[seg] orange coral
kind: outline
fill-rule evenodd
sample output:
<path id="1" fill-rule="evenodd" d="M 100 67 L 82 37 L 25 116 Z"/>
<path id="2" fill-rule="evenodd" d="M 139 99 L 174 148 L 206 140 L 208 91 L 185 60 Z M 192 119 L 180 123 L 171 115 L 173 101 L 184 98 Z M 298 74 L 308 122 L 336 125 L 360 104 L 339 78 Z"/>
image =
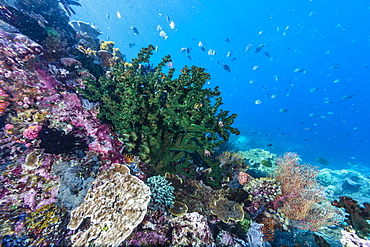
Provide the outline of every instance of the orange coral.
<path id="1" fill-rule="evenodd" d="M 277 167 L 275 171 L 275 179 L 281 184 L 282 194 L 273 203 L 275 209 L 279 208 L 282 213 L 289 219 L 292 220 L 293 224 L 300 229 L 316 231 L 324 225 L 337 225 L 340 217 L 339 211 L 332 207 L 322 192 L 325 190 L 319 184 L 316 178 L 318 172 L 317 168 L 306 164 L 302 165 L 299 163 L 300 159 L 296 153 L 286 153 L 285 155 L 277 160 Z"/>
<path id="2" fill-rule="evenodd" d="M 125 157 L 127 163 L 131 163 L 134 162 L 134 155 L 130 155 L 126 153 L 124 153 L 124 157 Z"/>
<path id="3" fill-rule="evenodd" d="M 271 242 L 269 241 L 274 241 L 274 234 L 275 228 L 274 226 L 275 222 L 272 218 L 268 217 L 264 217 L 262 221 L 263 225 L 262 230 L 261 228 L 263 235 L 263 240 L 266 241 Z"/>

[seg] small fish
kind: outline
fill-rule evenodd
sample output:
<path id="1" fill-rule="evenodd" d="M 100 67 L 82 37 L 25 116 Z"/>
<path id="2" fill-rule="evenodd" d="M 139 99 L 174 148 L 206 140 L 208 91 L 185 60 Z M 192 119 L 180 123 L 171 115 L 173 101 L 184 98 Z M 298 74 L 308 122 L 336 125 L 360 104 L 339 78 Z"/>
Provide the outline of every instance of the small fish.
<path id="1" fill-rule="evenodd" d="M 340 99 L 343 100 L 347 100 L 352 98 L 356 95 L 352 94 L 349 94 L 344 96 Z"/>
<path id="2" fill-rule="evenodd" d="M 135 46 L 135 43 L 130 43 L 128 44 L 129 48 L 131 48 Z"/>
<path id="3" fill-rule="evenodd" d="M 297 68 L 293 71 L 296 73 L 306 73 L 306 71 L 302 68 Z"/>
<path id="4" fill-rule="evenodd" d="M 312 88 L 309 92 L 312 93 L 318 91 L 319 88 L 317 87 Z"/>
<path id="5" fill-rule="evenodd" d="M 253 44 L 248 44 L 245 49 L 246 54 L 250 49 L 250 48 L 252 45 Z"/>
<path id="6" fill-rule="evenodd" d="M 340 82 L 340 79 L 337 79 L 332 82 L 334 83 L 336 83 Z"/>
<path id="7" fill-rule="evenodd" d="M 188 55 L 186 55 L 189 60 L 192 60 L 191 56 L 187 54 Z"/>
<path id="8" fill-rule="evenodd" d="M 202 51 L 206 51 L 205 47 L 203 45 L 201 48 Z"/>
<path id="9" fill-rule="evenodd" d="M 226 38 L 225 40 L 226 42 L 230 42 L 229 38 Z"/>
<path id="10" fill-rule="evenodd" d="M 173 63 L 172 62 L 168 62 L 167 65 L 169 68 L 173 68 Z"/>
<path id="11" fill-rule="evenodd" d="M 328 112 L 328 115 L 334 115 L 334 113 L 332 112 Z"/>
<path id="12" fill-rule="evenodd" d="M 116 14 L 117 18 L 121 19 L 121 14 L 118 10 Z"/>
<path id="13" fill-rule="evenodd" d="M 343 65 L 334 65 L 329 68 L 332 70 L 337 69 Z"/>
<path id="14" fill-rule="evenodd" d="M 163 39 L 167 39 L 168 37 L 166 33 L 166 31 L 165 33 L 162 29 L 162 32 L 161 30 L 159 34 Z"/>
<path id="15" fill-rule="evenodd" d="M 208 51 L 208 55 L 215 55 L 216 54 L 216 50 L 209 49 Z"/>
<path id="16" fill-rule="evenodd" d="M 134 32 L 135 35 L 139 35 L 139 32 L 137 28 L 133 26 L 129 28 Z"/>
<path id="17" fill-rule="evenodd" d="M 324 103 L 327 104 L 332 103 L 334 102 L 330 100 L 326 100 Z"/>
<path id="18" fill-rule="evenodd" d="M 275 94 L 271 95 L 271 98 L 273 99 L 279 96 L 281 94 Z"/>
<path id="19" fill-rule="evenodd" d="M 253 70 L 257 70 L 259 66 L 255 66 L 251 69 Z"/>
<path id="20" fill-rule="evenodd" d="M 108 14 L 106 14 L 106 18 L 110 19 L 110 15 Z"/>
<path id="21" fill-rule="evenodd" d="M 320 164 L 325 165 L 325 166 L 330 164 L 330 162 L 324 158 L 320 157 L 318 158 L 317 159 L 317 160 Z"/>
<path id="22" fill-rule="evenodd" d="M 226 64 L 223 63 L 222 65 L 224 69 L 228 72 L 232 72 L 231 71 L 230 67 Z"/>
<path id="23" fill-rule="evenodd" d="M 202 41 L 199 41 L 198 46 L 200 47 L 204 46 L 203 45 Z"/>
<path id="24" fill-rule="evenodd" d="M 229 57 L 233 55 L 233 52 L 232 51 L 228 51 L 227 55 L 225 56 L 228 57 Z"/>
<path id="25" fill-rule="evenodd" d="M 255 52 L 259 53 L 263 48 L 265 45 L 266 44 L 261 44 L 256 48 Z"/>
<path id="26" fill-rule="evenodd" d="M 311 117 L 315 117 L 315 115 L 316 114 L 312 113 L 308 115 Z"/>
<path id="27" fill-rule="evenodd" d="M 189 53 L 190 52 L 189 49 L 190 48 L 182 47 L 180 50 L 181 53 L 185 52 Z"/>
<path id="28" fill-rule="evenodd" d="M 156 27 L 157 31 L 161 31 L 162 29 L 161 25 L 157 25 L 157 29 Z"/>
<path id="29" fill-rule="evenodd" d="M 170 28 L 173 29 L 175 28 L 175 24 L 172 20 L 169 24 Z"/>
<path id="30" fill-rule="evenodd" d="M 257 105 L 262 104 L 262 101 L 260 100 L 256 100 L 254 103 Z"/>
<path id="31" fill-rule="evenodd" d="M 166 16 L 166 21 L 169 22 L 170 22 L 170 18 L 167 14 Z"/>
<path id="32" fill-rule="evenodd" d="M 281 77 L 280 75 L 275 75 L 274 77 L 277 82 Z"/>
<path id="33" fill-rule="evenodd" d="M 283 113 L 288 112 L 288 109 L 283 108 L 282 107 L 279 111 Z"/>
<path id="34" fill-rule="evenodd" d="M 264 52 L 264 54 L 265 56 L 270 58 L 271 57 L 269 53 L 268 52 Z"/>

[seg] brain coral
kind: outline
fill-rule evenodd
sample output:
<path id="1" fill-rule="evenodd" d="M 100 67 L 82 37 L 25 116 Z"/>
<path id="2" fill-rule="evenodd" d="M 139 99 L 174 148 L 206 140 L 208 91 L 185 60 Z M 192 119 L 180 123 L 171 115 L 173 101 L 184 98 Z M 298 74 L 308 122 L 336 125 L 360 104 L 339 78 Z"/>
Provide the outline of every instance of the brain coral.
<path id="1" fill-rule="evenodd" d="M 111 169 L 103 172 L 98 176 L 93 185 L 89 190 L 83 203 L 71 212 L 71 219 L 68 225 L 68 229 L 76 230 L 85 218 L 90 218 L 91 222 L 89 228 L 83 231 L 78 231 L 71 237 L 74 246 L 78 246 L 87 245 L 91 243 L 97 246 L 117 246 L 130 235 L 132 231 L 137 225 L 141 223 L 147 211 L 147 206 L 150 200 L 150 191 L 149 187 L 136 177 L 131 175 L 128 166 L 117 164 L 113 164 Z"/>

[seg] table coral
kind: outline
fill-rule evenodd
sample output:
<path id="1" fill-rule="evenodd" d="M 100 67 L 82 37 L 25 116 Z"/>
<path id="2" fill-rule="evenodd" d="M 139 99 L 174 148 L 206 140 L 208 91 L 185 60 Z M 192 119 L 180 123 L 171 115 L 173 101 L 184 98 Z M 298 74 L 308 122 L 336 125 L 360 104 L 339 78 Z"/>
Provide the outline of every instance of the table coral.
<path id="1" fill-rule="evenodd" d="M 77 230 L 71 238 L 75 246 L 79 246 L 88 244 L 92 242 L 96 245 L 110 245 L 117 246 L 130 235 L 133 230 L 143 219 L 147 211 L 147 206 L 150 200 L 150 191 L 149 187 L 136 177 L 130 175 L 130 170 L 125 165 L 113 164 L 111 169 L 105 171 L 100 174 L 89 190 L 83 203 L 71 212 L 71 219 L 67 227 L 72 230 Z M 89 217 L 91 222 L 88 229 L 77 231 L 83 220 Z"/>

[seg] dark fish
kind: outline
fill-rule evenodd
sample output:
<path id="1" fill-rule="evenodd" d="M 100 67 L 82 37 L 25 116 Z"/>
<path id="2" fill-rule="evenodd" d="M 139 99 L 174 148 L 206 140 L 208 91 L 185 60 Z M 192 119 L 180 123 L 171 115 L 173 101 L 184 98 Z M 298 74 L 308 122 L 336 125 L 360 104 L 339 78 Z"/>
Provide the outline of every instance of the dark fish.
<path id="1" fill-rule="evenodd" d="M 268 148 L 269 147 L 273 146 L 273 144 L 267 144 Z"/>
<path id="2" fill-rule="evenodd" d="M 203 45 L 201 48 L 202 51 L 206 51 L 205 47 Z"/>
<path id="3" fill-rule="evenodd" d="M 225 40 L 226 42 L 230 42 L 229 38 L 226 38 Z"/>
<path id="4" fill-rule="evenodd" d="M 133 26 L 129 28 L 134 32 L 135 35 L 139 35 L 139 32 L 137 28 Z"/>
<path id="5" fill-rule="evenodd" d="M 268 52 L 264 52 L 264 54 L 265 56 L 270 58 L 271 57 L 269 53 Z"/>
<path id="6" fill-rule="evenodd" d="M 228 72 L 232 72 L 231 71 L 230 67 L 226 64 L 223 63 L 222 65 L 224 69 Z"/>
<path id="7" fill-rule="evenodd" d="M 255 52 L 257 52 L 257 53 L 261 51 L 265 45 L 266 44 L 261 44 L 256 48 Z"/>
<path id="8" fill-rule="evenodd" d="M 344 100 L 347 100 L 352 98 L 356 95 L 352 94 L 349 94 L 344 96 L 340 99 Z"/>
<path id="9" fill-rule="evenodd" d="M 268 167 L 272 167 L 272 165 L 273 165 L 271 161 L 267 160 L 263 160 L 261 163 L 263 166 Z"/>
<path id="10" fill-rule="evenodd" d="M 317 161 L 321 164 L 324 165 L 328 165 L 331 163 L 329 161 L 324 158 L 320 157 L 318 159 L 317 157 Z"/>
<path id="11" fill-rule="evenodd" d="M 338 68 L 342 66 L 340 63 L 339 65 L 337 64 L 332 66 L 331 65 L 330 69 L 333 70 Z"/>
<path id="12" fill-rule="evenodd" d="M 189 60 L 193 60 L 192 59 L 190 55 L 186 55 Z"/>
<path id="13" fill-rule="evenodd" d="M 279 111 L 283 113 L 288 112 L 288 109 L 283 108 L 282 107 Z"/>
<path id="14" fill-rule="evenodd" d="M 166 17 L 166 21 L 169 22 L 170 22 L 171 19 L 170 18 L 167 14 Z"/>
<path id="15" fill-rule="evenodd" d="M 131 48 L 135 46 L 135 43 L 130 43 L 128 44 L 129 48 Z"/>

